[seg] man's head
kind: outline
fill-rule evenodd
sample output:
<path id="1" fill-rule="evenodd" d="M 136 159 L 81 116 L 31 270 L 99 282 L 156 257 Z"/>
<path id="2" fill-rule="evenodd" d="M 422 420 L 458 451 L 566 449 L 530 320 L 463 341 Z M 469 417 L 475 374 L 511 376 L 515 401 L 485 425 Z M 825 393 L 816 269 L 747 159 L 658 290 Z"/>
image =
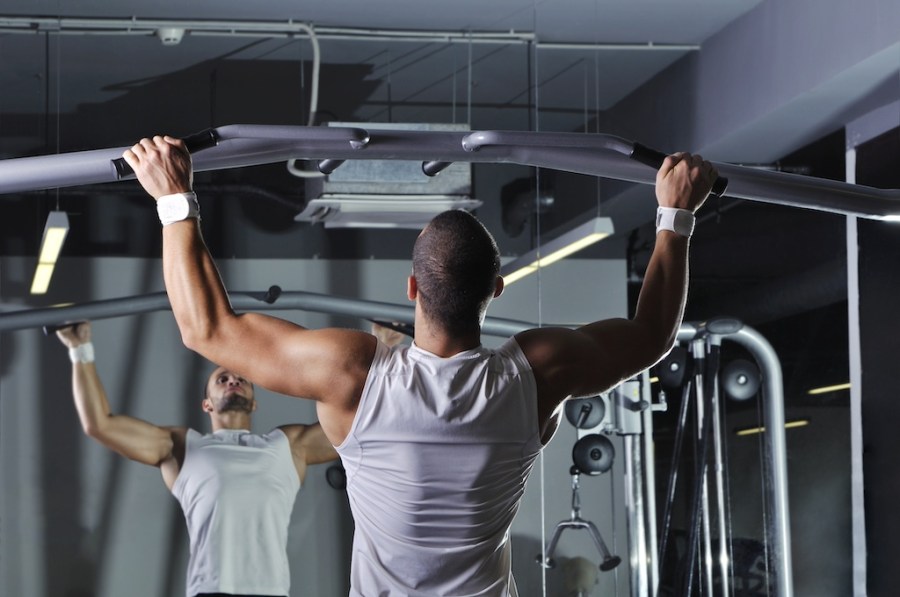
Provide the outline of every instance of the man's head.
<path id="1" fill-rule="evenodd" d="M 490 233 L 471 213 L 452 209 L 434 217 L 418 237 L 413 250 L 413 275 L 417 300 L 425 315 L 444 330 L 452 334 L 470 333 L 481 325 L 489 301 L 502 292 L 502 280 L 499 276 L 500 262 L 498 246 Z"/>
<path id="2" fill-rule="evenodd" d="M 213 416 L 229 413 L 250 415 L 256 408 L 253 385 L 242 377 L 222 367 L 217 367 L 208 378 L 206 386 L 205 397 L 202 403 L 203 410 Z"/>

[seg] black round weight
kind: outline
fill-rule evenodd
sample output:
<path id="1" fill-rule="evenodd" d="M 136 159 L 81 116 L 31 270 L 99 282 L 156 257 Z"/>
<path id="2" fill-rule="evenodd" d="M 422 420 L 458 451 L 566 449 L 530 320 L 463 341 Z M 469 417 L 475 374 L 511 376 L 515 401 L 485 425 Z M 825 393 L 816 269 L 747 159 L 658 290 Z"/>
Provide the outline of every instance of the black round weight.
<path id="1" fill-rule="evenodd" d="M 761 376 L 758 367 L 750 361 L 743 359 L 737 359 L 727 364 L 723 369 L 720 375 L 721 384 L 724 391 L 728 396 L 735 400 L 741 401 L 749 399 L 756 395 L 761 382 Z"/>
<path id="2" fill-rule="evenodd" d="M 340 491 L 346 489 L 346 474 L 345 470 L 341 464 L 337 463 L 330 466 L 326 471 L 326 479 L 328 483 L 332 488 Z"/>
<path id="3" fill-rule="evenodd" d="M 596 475 L 607 472 L 612 466 L 615 454 L 614 446 L 608 438 L 599 434 L 588 434 L 577 441 L 573 447 L 572 455 L 575 466 L 583 473 L 590 475 Z"/>
<path id="4" fill-rule="evenodd" d="M 605 417 L 605 404 L 603 400 L 600 396 L 593 396 L 595 397 L 572 399 L 565 402 L 565 414 L 568 421 L 577 428 L 588 429 L 598 426 Z"/>

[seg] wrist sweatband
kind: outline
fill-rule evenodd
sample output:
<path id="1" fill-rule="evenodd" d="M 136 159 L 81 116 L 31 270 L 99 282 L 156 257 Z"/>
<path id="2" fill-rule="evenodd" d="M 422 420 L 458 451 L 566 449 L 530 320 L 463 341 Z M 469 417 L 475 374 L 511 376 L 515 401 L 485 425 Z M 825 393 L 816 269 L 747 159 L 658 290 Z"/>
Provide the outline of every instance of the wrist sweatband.
<path id="1" fill-rule="evenodd" d="M 684 209 L 665 207 L 658 207 L 656 222 L 656 228 L 657 234 L 662 230 L 668 230 L 687 238 L 691 238 L 695 223 L 695 216 L 691 211 Z"/>
<path id="2" fill-rule="evenodd" d="M 69 348 L 69 356 L 72 363 L 74 364 L 79 362 L 84 363 L 90 363 L 94 362 L 95 358 L 94 348 L 91 342 L 85 343 L 75 347 Z"/>
<path id="3" fill-rule="evenodd" d="M 163 226 L 190 218 L 199 218 L 199 206 L 195 192 L 186 192 L 167 195 L 162 196 L 157 199 L 157 211 L 161 222 Z"/>

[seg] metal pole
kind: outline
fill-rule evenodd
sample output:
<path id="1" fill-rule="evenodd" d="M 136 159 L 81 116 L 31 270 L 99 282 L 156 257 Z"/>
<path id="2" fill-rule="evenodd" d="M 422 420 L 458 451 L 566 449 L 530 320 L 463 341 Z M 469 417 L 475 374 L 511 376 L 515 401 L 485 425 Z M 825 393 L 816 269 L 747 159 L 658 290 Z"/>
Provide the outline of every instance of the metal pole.
<path id="1" fill-rule="evenodd" d="M 644 513 L 643 489 L 641 481 L 643 474 L 643 469 L 640 452 L 641 446 L 635 435 L 623 435 L 624 447 L 624 470 L 626 482 L 626 490 L 625 503 L 628 528 L 628 535 L 630 539 L 630 574 L 631 596 L 636 597 L 647 597 L 649 593 L 646 563 L 648 556 L 646 541 L 646 529 L 644 525 Z"/>
<path id="2" fill-rule="evenodd" d="M 645 496 L 647 523 L 646 537 L 649 545 L 645 551 L 646 557 L 646 567 L 648 572 L 650 596 L 655 597 L 659 589 L 659 573 L 660 563 L 658 557 L 656 499 L 655 472 L 655 455 L 653 447 L 653 431 L 652 408 L 646 408 L 642 413 L 642 452 L 645 465 L 643 469 L 643 491 Z M 641 376 L 642 388 L 642 398 L 646 404 L 651 405 L 651 397 L 649 375 L 646 370 Z"/>
<path id="3" fill-rule="evenodd" d="M 713 391 L 710 400 L 712 407 L 711 417 L 712 427 L 714 472 L 715 481 L 717 522 L 719 542 L 718 549 L 718 564 L 720 571 L 720 595 L 728 597 L 732 594 L 730 585 L 731 577 L 726 527 L 726 518 L 725 495 L 722 418 L 720 406 L 720 393 L 718 389 L 718 374 L 716 370 L 712 386 Z M 721 337 L 716 335 L 710 335 L 710 342 L 714 347 L 721 344 Z"/>
<path id="4" fill-rule="evenodd" d="M 284 291 L 271 303 L 266 301 L 267 291 L 253 292 L 231 291 L 228 296 L 232 305 L 237 311 L 262 311 L 297 310 L 406 323 L 414 323 L 414 306 L 346 298 L 301 291 Z M 98 320 L 171 309 L 168 297 L 163 291 L 144 295 L 88 302 L 69 306 L 17 310 L 0 313 L 0 332 L 32 328 L 80 320 Z M 486 317 L 482 327 L 482 333 L 494 336 L 507 337 L 536 326 L 529 322 L 498 318 Z"/>
<path id="5" fill-rule="evenodd" d="M 701 368 L 702 376 L 697 379 L 697 416 L 698 442 L 701 447 L 697 456 L 699 463 L 698 470 L 702 480 L 702 486 L 700 498 L 700 509 L 702 529 L 703 553 L 701 568 L 704 572 L 704 580 L 706 584 L 706 595 L 713 596 L 713 571 L 709 498 L 708 445 L 712 430 L 710 423 L 711 411 L 708 407 L 710 402 L 711 375 L 709 369 L 707 338 L 701 337 L 692 343 L 693 356 L 696 362 L 702 362 L 706 365 Z"/>
<path id="6" fill-rule="evenodd" d="M 782 370 L 776 354 L 770 343 L 754 329 L 745 326 L 728 338 L 745 347 L 755 357 L 763 372 L 765 437 L 767 445 L 767 452 L 771 461 L 769 466 L 764 468 L 768 473 L 765 485 L 772 514 L 768 519 L 767 536 L 774 562 L 773 566 L 776 574 L 776 597 L 793 597 L 793 578 L 789 507 L 787 483 L 787 465 Z"/>

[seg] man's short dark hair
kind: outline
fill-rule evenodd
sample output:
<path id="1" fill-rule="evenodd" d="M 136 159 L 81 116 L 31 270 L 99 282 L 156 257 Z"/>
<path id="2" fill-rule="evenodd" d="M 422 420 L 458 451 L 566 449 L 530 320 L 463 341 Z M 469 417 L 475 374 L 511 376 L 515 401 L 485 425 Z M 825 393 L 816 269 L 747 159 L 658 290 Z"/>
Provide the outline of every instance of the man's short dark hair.
<path id="1" fill-rule="evenodd" d="M 419 302 L 424 312 L 449 333 L 467 333 L 478 327 L 490 300 L 493 296 L 500 267 L 499 250 L 493 237 L 480 221 L 469 213 L 461 210 L 450 210 L 435 216 L 419 236 L 413 249 L 413 274 L 416 279 Z"/>

